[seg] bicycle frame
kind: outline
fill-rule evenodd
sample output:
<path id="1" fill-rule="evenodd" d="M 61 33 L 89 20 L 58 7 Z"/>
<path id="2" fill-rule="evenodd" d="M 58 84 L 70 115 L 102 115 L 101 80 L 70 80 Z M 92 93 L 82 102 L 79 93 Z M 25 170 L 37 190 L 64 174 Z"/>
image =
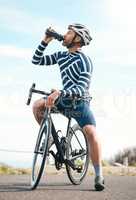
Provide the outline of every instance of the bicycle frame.
<path id="1" fill-rule="evenodd" d="M 83 153 L 79 155 L 77 155 L 71 158 L 73 159 L 70 160 L 66 159 L 63 151 L 59 141 L 58 139 L 58 135 L 53 122 L 50 114 L 50 119 L 48 120 L 51 120 L 51 133 L 53 137 L 54 141 L 55 144 L 59 155 L 59 160 L 60 158 L 59 162 L 62 164 L 63 163 L 67 164 L 71 167 L 72 167 L 73 170 L 77 169 L 76 168 L 72 161 L 77 158 L 85 155 L 87 153 Z M 70 133 L 74 134 L 74 132 L 72 128 L 71 127 L 71 120 L 73 119 L 69 118 L 68 117 L 68 122 L 66 135 L 65 139 L 67 140 L 68 137 L 69 139 L 69 135 Z M 56 161 L 58 159 L 54 153 L 53 151 L 49 151 L 49 154 L 50 152 Z M 79 140 L 78 141 L 79 143 L 82 149 L 83 149 L 81 144 Z M 66 142 L 68 146 L 68 141 L 66 141 Z"/>
<path id="2" fill-rule="evenodd" d="M 54 142 L 56 146 L 58 152 L 60 156 L 62 164 L 64 161 L 64 157 L 62 149 L 60 145 L 60 143 L 58 139 L 57 131 L 56 130 L 53 122 L 51 117 L 50 115 L 51 126 L 51 130 L 50 130 L 54 140 Z M 54 152 L 52 151 L 49 152 L 54 156 Z M 54 158 L 56 159 L 55 156 Z"/>
<path id="3" fill-rule="evenodd" d="M 47 119 L 51 121 L 51 130 L 50 130 L 54 140 L 55 145 L 57 149 L 59 157 L 59 161 L 60 163 L 64 163 L 69 165 L 74 169 L 76 169 L 73 163 L 69 160 L 65 159 L 65 156 L 59 141 L 58 139 L 58 135 L 56 130 L 52 119 L 51 116 L 50 111 L 48 114 L 49 115 L 49 119 Z M 73 131 L 72 130 L 71 126 L 70 128 L 71 122 L 71 118 L 68 119 L 67 131 L 65 139 L 66 137 L 67 139 L 69 132 L 69 130 Z M 54 152 L 53 151 L 49 151 L 49 154 L 50 152 L 56 161 L 58 158 Z M 44 114 L 46 115 L 48 113 Z"/>

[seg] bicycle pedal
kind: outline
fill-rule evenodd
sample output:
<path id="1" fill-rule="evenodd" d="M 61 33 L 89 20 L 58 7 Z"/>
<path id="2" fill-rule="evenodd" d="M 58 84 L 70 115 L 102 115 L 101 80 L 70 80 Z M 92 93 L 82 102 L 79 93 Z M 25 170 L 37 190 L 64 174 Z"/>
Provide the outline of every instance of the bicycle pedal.
<path id="1" fill-rule="evenodd" d="M 81 173 L 83 169 L 83 165 L 80 165 L 76 167 L 77 172 L 80 173 Z"/>

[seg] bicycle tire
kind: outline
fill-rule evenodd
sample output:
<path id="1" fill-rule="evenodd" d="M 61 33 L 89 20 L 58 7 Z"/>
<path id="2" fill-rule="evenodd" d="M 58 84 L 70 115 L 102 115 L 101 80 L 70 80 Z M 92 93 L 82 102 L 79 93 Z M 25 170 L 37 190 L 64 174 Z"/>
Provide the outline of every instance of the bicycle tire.
<path id="1" fill-rule="evenodd" d="M 86 148 L 85 158 L 85 162 L 84 166 L 82 170 L 80 168 L 80 171 L 75 169 L 74 171 L 71 166 L 67 164 L 66 165 L 66 169 L 69 180 L 73 183 L 71 184 L 77 185 L 81 184 L 81 183 L 85 177 L 86 174 L 88 169 L 89 163 L 89 148 L 88 144 L 87 139 L 84 134 L 82 130 L 78 124 L 75 124 L 72 128 L 72 132 L 71 130 L 68 134 L 68 144 L 66 150 L 66 159 L 71 160 L 72 160 L 72 152 L 73 152 L 72 148 L 77 148 L 73 146 L 77 145 L 76 144 L 76 138 L 72 147 L 72 143 L 73 143 L 72 139 L 75 134 L 79 134 L 79 131 L 82 136 L 82 139 L 84 139 L 84 148 Z M 79 139 L 79 135 L 77 135 L 78 141 Z M 78 160 L 80 158 L 79 156 Z M 74 162 L 76 161 L 75 159 Z M 79 174 L 79 178 L 78 176 Z M 81 166 L 81 163 L 80 164 Z"/>
<path id="2" fill-rule="evenodd" d="M 38 185 L 40 181 L 41 177 L 43 173 L 44 168 L 47 155 L 48 147 L 48 141 L 50 130 L 50 121 L 48 119 L 44 119 L 42 123 L 41 124 L 38 135 L 35 147 L 34 153 L 32 166 L 31 179 L 31 188 L 32 190 L 36 188 Z M 39 165 L 37 169 L 36 168 L 38 164 L 38 155 L 41 160 L 41 163 Z M 42 148 L 43 143 L 41 142 L 45 142 L 44 143 L 43 149 L 39 149 Z M 36 172 L 36 170 L 38 170 L 37 174 L 35 174 Z"/>

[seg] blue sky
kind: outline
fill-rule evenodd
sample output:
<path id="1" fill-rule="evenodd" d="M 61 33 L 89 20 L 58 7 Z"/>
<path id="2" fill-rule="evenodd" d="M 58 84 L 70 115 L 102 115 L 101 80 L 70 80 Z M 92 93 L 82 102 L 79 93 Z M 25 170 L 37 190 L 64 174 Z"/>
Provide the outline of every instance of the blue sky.
<path id="1" fill-rule="evenodd" d="M 1 148 L 12 149 L 32 149 L 31 141 L 35 139 L 37 133 L 33 134 L 34 127 L 38 128 L 36 125 L 32 116 L 31 109 L 25 106 L 28 90 L 33 81 L 36 83 L 38 88 L 50 90 L 49 89 L 54 87 L 61 88 L 61 81 L 59 71 L 57 66 L 47 67 L 36 67 L 31 64 L 31 58 L 35 49 L 43 37 L 46 28 L 51 26 L 61 33 L 66 33 L 68 24 L 76 22 L 82 23 L 89 27 L 93 39 L 90 45 L 82 50 L 91 57 L 94 67 L 94 72 L 90 91 L 93 96 L 92 106 L 97 120 L 97 125 L 100 135 L 103 139 L 104 153 L 105 158 L 110 156 L 119 149 L 125 146 L 134 145 L 135 131 L 135 114 L 136 108 L 135 104 L 136 96 L 136 63 L 135 59 L 136 45 L 136 23 L 134 19 L 136 18 L 135 9 L 136 4 L 134 0 L 125 1 L 121 0 L 82 0 L 74 1 L 70 0 L 50 1 L 35 1 L 0 0 L 1 5 L 0 10 L 0 30 L 1 34 L 0 41 L 0 60 L 1 64 L 0 69 L 0 89 L 1 93 L 0 104 L 1 109 L 0 118 L 2 125 L 0 128 L 0 144 Z M 47 54 L 64 49 L 59 42 L 53 41 L 47 48 Z M 109 152 L 109 141 L 113 141 L 113 147 Z M 0 160 L 5 159 L 5 154 L 0 152 Z M 7 162 L 11 156 L 6 154 Z M 122 139 L 122 132 L 124 133 L 123 137 L 124 141 Z M 131 136 L 129 135 L 131 126 Z M 16 155 L 11 155 L 17 159 Z"/>

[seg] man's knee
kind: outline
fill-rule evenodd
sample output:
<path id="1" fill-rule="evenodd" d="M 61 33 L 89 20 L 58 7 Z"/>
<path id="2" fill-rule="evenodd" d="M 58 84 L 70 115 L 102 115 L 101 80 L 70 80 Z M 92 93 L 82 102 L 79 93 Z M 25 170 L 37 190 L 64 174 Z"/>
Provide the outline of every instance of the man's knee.
<path id="1" fill-rule="evenodd" d="M 44 99 L 40 99 L 36 101 L 35 101 L 33 105 L 33 111 L 34 113 L 39 111 L 44 110 L 45 105 L 44 107 L 45 104 L 45 100 Z"/>
<path id="2" fill-rule="evenodd" d="M 93 136 L 91 137 L 96 136 L 96 127 L 93 125 L 85 125 L 83 128 L 83 130 L 87 136 Z"/>

